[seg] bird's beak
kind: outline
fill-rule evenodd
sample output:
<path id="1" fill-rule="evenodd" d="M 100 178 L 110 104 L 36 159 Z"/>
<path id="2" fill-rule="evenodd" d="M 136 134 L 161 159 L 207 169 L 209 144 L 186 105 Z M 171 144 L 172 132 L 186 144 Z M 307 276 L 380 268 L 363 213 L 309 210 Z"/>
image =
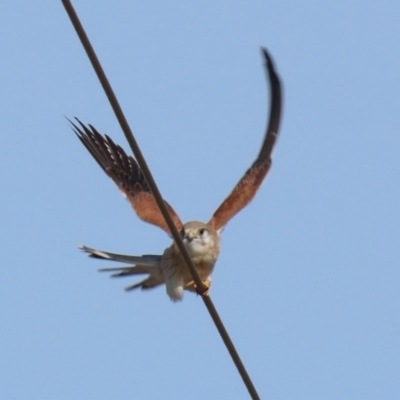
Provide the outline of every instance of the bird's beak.
<path id="1" fill-rule="evenodd" d="M 190 231 L 185 234 L 185 238 L 189 243 L 193 240 L 195 235 L 194 234 L 194 233 Z"/>

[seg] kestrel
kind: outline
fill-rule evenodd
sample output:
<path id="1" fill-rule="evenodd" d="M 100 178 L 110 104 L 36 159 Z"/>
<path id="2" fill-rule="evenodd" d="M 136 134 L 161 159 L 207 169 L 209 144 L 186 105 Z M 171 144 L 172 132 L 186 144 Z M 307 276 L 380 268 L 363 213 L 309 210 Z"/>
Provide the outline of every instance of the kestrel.
<path id="1" fill-rule="evenodd" d="M 213 214 L 209 222 L 192 221 L 183 224 L 178 215 L 167 202 L 166 205 L 199 274 L 206 288 L 210 287 L 212 273 L 220 251 L 220 233 L 227 223 L 233 217 L 251 201 L 271 167 L 271 153 L 277 138 L 280 120 L 282 100 L 281 85 L 272 60 L 266 49 L 261 48 L 271 89 L 269 120 L 261 149 L 256 159 L 228 196 Z M 150 189 L 136 161 L 106 135 L 102 136 L 92 125 L 86 126 L 76 118 L 77 124 L 71 123 L 75 133 L 100 166 L 113 181 L 131 204 L 138 217 L 146 222 L 156 225 L 170 234 L 169 229 L 158 207 Z M 133 264 L 128 266 L 100 269 L 100 271 L 113 272 L 112 277 L 119 277 L 144 274 L 148 275 L 145 279 L 125 288 L 127 291 L 138 288 L 144 290 L 165 284 L 167 293 L 173 302 L 183 299 L 184 290 L 197 291 L 192 277 L 175 242 L 160 255 L 150 255 L 134 256 L 115 254 L 83 246 L 79 247 L 91 257 Z"/>

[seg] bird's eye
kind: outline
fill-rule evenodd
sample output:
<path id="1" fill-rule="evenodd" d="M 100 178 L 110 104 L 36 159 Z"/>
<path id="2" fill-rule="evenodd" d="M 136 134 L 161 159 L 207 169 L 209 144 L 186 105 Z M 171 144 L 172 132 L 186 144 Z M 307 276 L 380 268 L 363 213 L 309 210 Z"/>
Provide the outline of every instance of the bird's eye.
<path id="1" fill-rule="evenodd" d="M 179 232 L 182 239 L 183 237 L 184 239 L 185 234 L 185 230 L 183 229 Z"/>
<path id="2" fill-rule="evenodd" d="M 200 235 L 204 235 L 202 234 L 206 231 L 205 230 L 204 228 L 200 228 L 202 229 L 198 229 L 200 230 L 198 231 Z"/>

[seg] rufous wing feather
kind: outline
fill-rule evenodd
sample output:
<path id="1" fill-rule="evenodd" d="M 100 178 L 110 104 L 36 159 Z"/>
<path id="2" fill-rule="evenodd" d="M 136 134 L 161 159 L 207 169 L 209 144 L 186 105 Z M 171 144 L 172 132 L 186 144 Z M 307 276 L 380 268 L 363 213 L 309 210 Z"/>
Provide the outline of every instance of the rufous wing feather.
<path id="1" fill-rule="evenodd" d="M 136 161 L 130 156 L 128 156 L 122 148 L 114 143 L 107 135 L 103 136 L 91 125 L 86 126 L 76 118 L 79 126 L 71 121 L 70 122 L 74 131 L 83 144 L 105 172 L 115 183 L 131 204 L 138 216 L 144 221 L 155 225 L 159 227 L 170 234 L 169 229 L 161 213 L 153 195 L 145 179 L 143 174 Z M 182 229 L 183 225 L 179 217 L 170 205 L 165 202 L 169 212 L 178 230 Z"/>
<path id="2" fill-rule="evenodd" d="M 278 76 L 275 71 L 273 62 L 266 49 L 262 48 L 262 53 L 265 60 L 266 71 L 269 79 L 271 89 L 269 121 L 267 127 L 263 144 L 257 158 L 241 179 L 227 198 L 223 202 L 215 212 L 208 224 L 214 229 L 218 230 L 224 227 L 233 216 L 234 216 L 252 200 L 269 170 L 271 165 L 271 154 L 277 138 L 280 120 L 282 103 L 282 97 L 281 84 Z"/>

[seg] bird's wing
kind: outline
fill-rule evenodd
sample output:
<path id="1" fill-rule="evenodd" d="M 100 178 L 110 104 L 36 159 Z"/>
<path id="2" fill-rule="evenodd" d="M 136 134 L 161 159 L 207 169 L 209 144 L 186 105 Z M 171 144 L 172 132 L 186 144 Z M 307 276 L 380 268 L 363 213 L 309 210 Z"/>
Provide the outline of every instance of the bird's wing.
<path id="1" fill-rule="evenodd" d="M 78 125 L 69 120 L 75 133 L 84 145 L 108 176 L 113 180 L 120 190 L 129 201 L 139 218 L 149 223 L 154 224 L 170 234 L 170 231 L 140 168 L 135 160 L 130 156 L 128 156 L 122 148 L 114 143 L 107 135 L 102 135 L 91 125 L 86 126 L 76 118 Z M 179 217 L 170 205 L 165 203 L 174 223 L 178 230 L 182 229 L 183 225 Z"/>
<path id="2" fill-rule="evenodd" d="M 262 48 L 262 53 L 265 60 L 266 71 L 269 79 L 271 90 L 269 121 L 267 127 L 263 144 L 257 158 L 241 179 L 227 198 L 222 203 L 213 215 L 208 225 L 217 230 L 222 229 L 232 217 L 233 217 L 251 201 L 269 170 L 271 165 L 271 154 L 277 138 L 280 120 L 282 103 L 282 97 L 281 84 L 278 76 L 275 71 L 273 62 L 266 49 Z"/>

